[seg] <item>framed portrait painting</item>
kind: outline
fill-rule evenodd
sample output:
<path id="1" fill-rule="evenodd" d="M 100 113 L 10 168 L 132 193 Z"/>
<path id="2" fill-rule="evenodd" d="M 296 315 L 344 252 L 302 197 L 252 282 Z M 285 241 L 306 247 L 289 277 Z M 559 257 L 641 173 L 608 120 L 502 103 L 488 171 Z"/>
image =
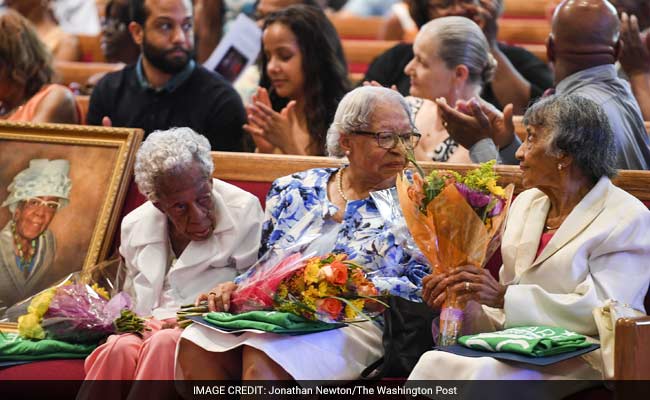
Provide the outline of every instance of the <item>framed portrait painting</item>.
<path id="1" fill-rule="evenodd" d="M 70 273 L 86 269 L 106 259 L 121 215 L 121 210 L 131 178 L 136 149 L 142 140 L 143 134 L 140 129 L 110 128 L 70 125 L 16 123 L 0 122 L 0 316 L 2 310 L 50 286 Z"/>

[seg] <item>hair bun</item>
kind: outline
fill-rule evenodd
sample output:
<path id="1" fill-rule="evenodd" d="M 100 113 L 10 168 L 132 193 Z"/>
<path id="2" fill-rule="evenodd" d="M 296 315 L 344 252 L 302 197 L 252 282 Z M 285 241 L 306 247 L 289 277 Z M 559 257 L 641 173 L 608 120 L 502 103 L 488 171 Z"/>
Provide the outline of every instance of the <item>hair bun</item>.
<path id="1" fill-rule="evenodd" d="M 481 78 L 484 84 L 491 82 L 494 76 L 498 63 L 497 61 L 491 53 L 488 53 L 487 62 L 483 69 L 481 74 Z"/>

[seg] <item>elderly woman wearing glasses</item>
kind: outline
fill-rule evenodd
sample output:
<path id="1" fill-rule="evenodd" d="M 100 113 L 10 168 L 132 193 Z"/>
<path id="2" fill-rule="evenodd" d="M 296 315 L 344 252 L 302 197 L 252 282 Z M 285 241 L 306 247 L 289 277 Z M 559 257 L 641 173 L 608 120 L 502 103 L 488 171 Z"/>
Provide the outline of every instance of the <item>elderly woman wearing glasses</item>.
<path id="1" fill-rule="evenodd" d="M 350 163 L 340 168 L 316 168 L 280 178 L 275 181 L 267 197 L 266 220 L 263 227 L 261 251 L 288 248 L 297 240 L 311 239 L 309 248 L 327 252 L 344 252 L 363 266 L 377 287 L 383 291 L 417 301 L 422 279 L 429 269 L 404 249 L 389 228 L 391 218 L 379 211 L 377 196 L 393 194 L 396 175 L 405 167 L 405 148 L 416 144 L 418 135 L 414 133 L 408 105 L 399 93 L 382 87 L 360 87 L 343 96 L 327 136 L 328 152 L 334 156 L 346 156 Z M 299 336 L 248 333 L 238 336 L 219 333 L 195 324 L 184 331 L 178 350 L 177 370 L 186 379 L 277 380 L 281 379 L 310 380 L 356 380 L 364 368 L 382 356 L 382 329 L 373 322 L 363 322 L 335 330 Z M 207 295 L 202 295 L 199 300 L 207 298 L 211 309 L 228 310 L 230 293 L 237 287 L 234 282 L 218 285 Z"/>
<path id="2" fill-rule="evenodd" d="M 65 160 L 34 159 L 30 161 L 29 167 L 16 175 L 8 188 L 10 194 L 1 206 L 10 208 L 11 219 L 0 233 L 0 307 L 12 305 L 44 288 L 52 280 L 47 271 L 54 261 L 56 245 L 54 235 L 47 229 L 58 209 L 67 204 L 71 187 L 71 181 L 68 176 L 69 162 Z"/>

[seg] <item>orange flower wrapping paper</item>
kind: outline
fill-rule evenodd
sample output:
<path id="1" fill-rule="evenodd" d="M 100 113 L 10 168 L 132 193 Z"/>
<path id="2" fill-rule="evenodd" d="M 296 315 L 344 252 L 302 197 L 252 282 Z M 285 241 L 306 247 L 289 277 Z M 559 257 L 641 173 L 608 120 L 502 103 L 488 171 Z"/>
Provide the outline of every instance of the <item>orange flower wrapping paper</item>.
<path id="1" fill-rule="evenodd" d="M 505 188 L 505 206 L 500 214 L 491 218 L 491 223 L 485 224 L 453 184 L 449 184 L 427 205 L 426 214 L 420 211 L 422 177 L 414 172 L 412 185 L 403 174 L 399 174 L 396 185 L 399 200 L 407 226 L 416 244 L 430 263 L 434 273 L 449 273 L 459 266 L 470 264 L 482 268 L 500 246 L 502 236 L 509 207 L 515 186 L 511 184 Z M 458 312 L 452 315 L 443 311 L 447 309 L 463 310 L 464 305 L 458 304 L 454 296 L 448 292 L 441 316 L 441 335 L 445 328 L 460 331 Z M 449 326 L 445 326 L 446 317 L 456 320 Z"/>

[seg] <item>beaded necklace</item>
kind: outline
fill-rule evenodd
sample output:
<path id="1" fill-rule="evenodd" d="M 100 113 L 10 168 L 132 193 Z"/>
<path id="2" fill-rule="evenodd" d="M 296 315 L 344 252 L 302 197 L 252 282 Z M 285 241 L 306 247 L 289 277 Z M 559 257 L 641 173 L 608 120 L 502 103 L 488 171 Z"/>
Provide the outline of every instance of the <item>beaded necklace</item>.
<path id="1" fill-rule="evenodd" d="M 23 248 L 21 241 L 16 229 L 16 224 L 14 221 L 12 224 L 12 232 L 15 246 L 18 253 L 19 261 L 19 266 L 21 270 L 29 267 L 35 254 L 36 250 L 36 239 L 32 239 L 30 244 L 30 248 L 27 250 Z"/>

